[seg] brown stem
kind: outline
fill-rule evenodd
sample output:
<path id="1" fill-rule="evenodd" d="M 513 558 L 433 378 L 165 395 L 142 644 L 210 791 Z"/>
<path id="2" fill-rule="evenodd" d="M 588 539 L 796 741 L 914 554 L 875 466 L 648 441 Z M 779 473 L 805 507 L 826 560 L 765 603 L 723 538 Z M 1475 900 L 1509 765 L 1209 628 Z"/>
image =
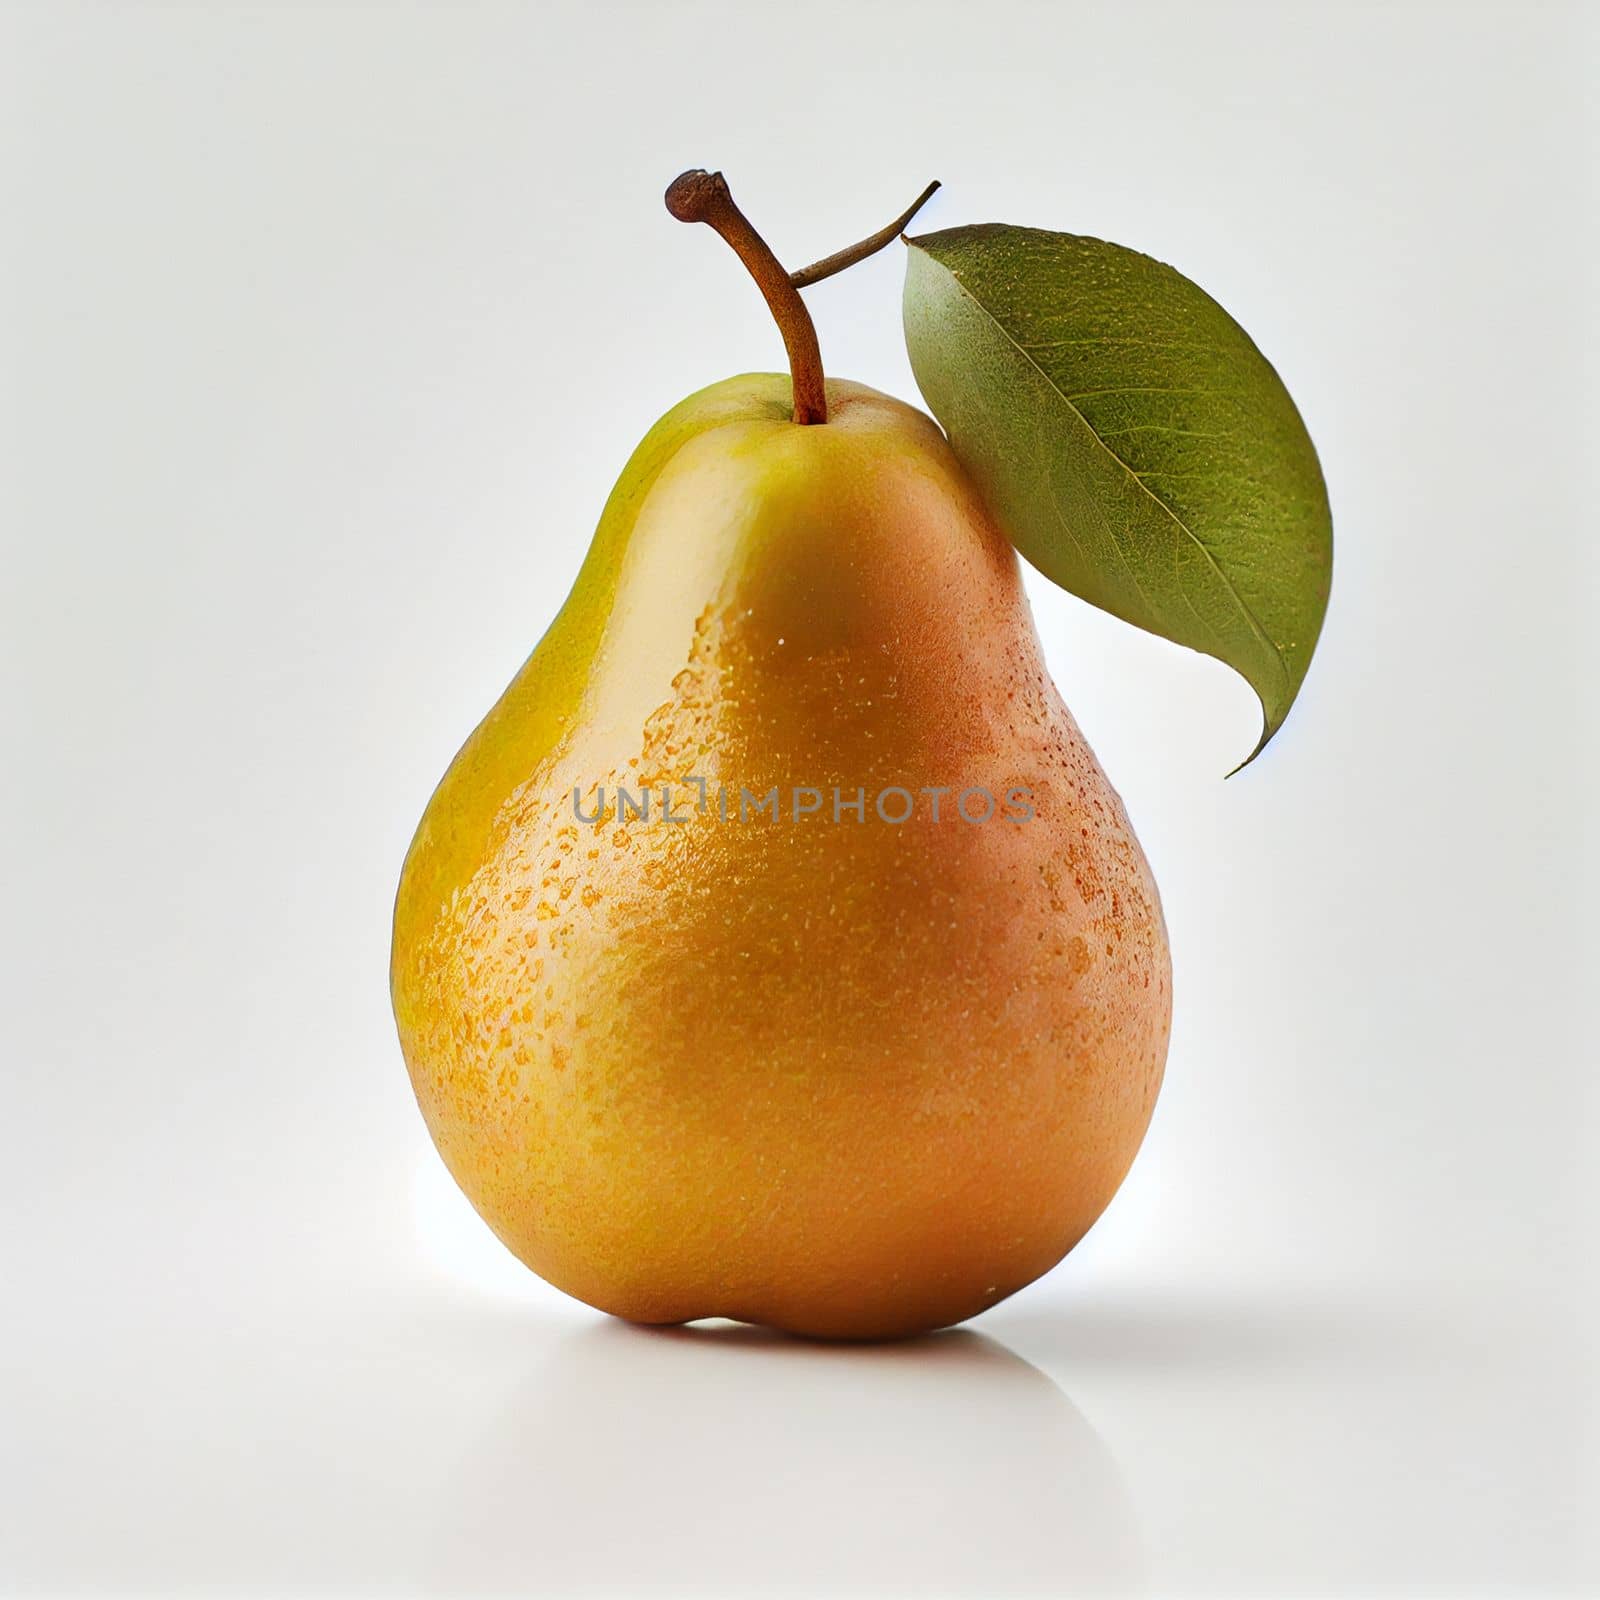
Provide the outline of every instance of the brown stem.
<path id="1" fill-rule="evenodd" d="M 665 203 L 670 213 L 679 221 L 707 223 L 730 245 L 756 281 L 782 334 L 791 368 L 794 423 L 805 425 L 826 423 L 827 411 L 823 370 L 815 328 L 802 299 L 780 262 L 735 204 L 721 173 L 696 169 L 681 174 L 666 190 Z"/>
<path id="2" fill-rule="evenodd" d="M 790 281 L 797 288 L 803 288 L 827 278 L 875 254 L 898 237 L 931 197 L 941 186 L 939 180 L 933 180 L 907 210 L 887 226 L 863 240 L 790 274 Z"/>

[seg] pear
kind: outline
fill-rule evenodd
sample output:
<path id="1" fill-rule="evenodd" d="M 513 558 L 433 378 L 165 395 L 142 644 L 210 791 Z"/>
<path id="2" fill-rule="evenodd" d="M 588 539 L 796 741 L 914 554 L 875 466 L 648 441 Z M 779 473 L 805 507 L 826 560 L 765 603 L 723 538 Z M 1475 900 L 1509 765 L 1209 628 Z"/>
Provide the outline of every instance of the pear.
<path id="1" fill-rule="evenodd" d="M 1170 1025 L 1170 959 L 1157 890 L 1124 809 L 1049 679 L 1020 580 L 1017 557 L 929 416 L 864 385 L 824 379 L 819 366 L 714 383 L 669 411 L 642 440 L 609 499 L 573 591 L 538 647 L 457 756 L 428 805 L 406 860 L 395 909 L 391 986 L 401 1044 L 424 1120 L 450 1172 L 495 1233 L 529 1268 L 594 1307 L 648 1324 L 724 1316 L 818 1337 L 877 1338 L 912 1334 L 969 1318 L 1040 1276 L 1079 1241 L 1118 1189 L 1146 1130 L 1163 1072 Z"/>

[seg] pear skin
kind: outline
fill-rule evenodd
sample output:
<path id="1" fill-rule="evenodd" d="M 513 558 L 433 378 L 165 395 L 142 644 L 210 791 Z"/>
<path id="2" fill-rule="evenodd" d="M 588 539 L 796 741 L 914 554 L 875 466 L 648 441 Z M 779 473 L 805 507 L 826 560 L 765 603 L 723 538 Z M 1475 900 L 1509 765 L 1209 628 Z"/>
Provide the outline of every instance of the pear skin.
<path id="1" fill-rule="evenodd" d="M 1140 1145 L 1160 1086 L 1170 1030 L 1170 959 L 1158 893 L 1125 811 L 1046 673 L 1013 552 L 928 416 L 859 384 L 828 381 L 826 426 L 795 425 L 788 376 L 748 375 L 713 385 L 670 411 L 644 438 L 611 496 L 574 589 L 546 636 L 448 769 L 408 852 L 395 910 L 391 984 L 400 1038 L 421 1111 L 449 1171 L 497 1235 L 528 1266 L 564 1291 L 619 1317 L 658 1324 L 721 1316 L 827 1338 L 907 1336 L 969 1318 L 1034 1280 L 1071 1249 L 1110 1201 Z M 647 819 L 618 804 L 618 789 L 652 792 Z M 779 815 L 744 809 L 774 789 Z"/>

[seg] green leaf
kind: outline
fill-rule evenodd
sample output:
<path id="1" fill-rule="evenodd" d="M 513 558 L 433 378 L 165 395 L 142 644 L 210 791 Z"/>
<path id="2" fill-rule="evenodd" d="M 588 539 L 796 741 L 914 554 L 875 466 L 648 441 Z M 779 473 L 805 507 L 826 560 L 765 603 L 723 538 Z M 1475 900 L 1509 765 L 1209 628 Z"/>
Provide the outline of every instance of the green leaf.
<path id="1" fill-rule="evenodd" d="M 1253 686 L 1261 702 L 1265 728 L 1248 764 L 1280 727 L 1303 681 L 1326 609 L 1332 561 L 1330 512 L 1319 463 L 1300 416 L 1276 372 L 1239 325 L 1212 298 L 1172 268 L 1124 247 L 1089 238 L 1001 225 L 955 228 L 910 240 L 903 315 L 911 362 L 922 393 L 987 502 L 1023 556 L 1053 581 L 1110 613 L 1230 664 Z"/>

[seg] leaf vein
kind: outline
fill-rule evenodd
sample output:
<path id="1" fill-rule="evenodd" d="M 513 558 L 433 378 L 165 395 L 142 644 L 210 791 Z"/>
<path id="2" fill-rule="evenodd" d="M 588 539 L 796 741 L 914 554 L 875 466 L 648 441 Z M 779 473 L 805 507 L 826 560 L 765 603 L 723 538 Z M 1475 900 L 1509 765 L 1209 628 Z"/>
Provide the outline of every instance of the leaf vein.
<path id="1" fill-rule="evenodd" d="M 1098 345 L 1165 350 L 1180 350 L 1226 357 L 1229 352 L 1217 346 L 1194 342 L 1140 339 L 1129 336 L 1102 336 L 1037 342 L 1024 344 L 1016 341 L 1017 348 L 1030 352 Z"/>
<path id="2" fill-rule="evenodd" d="M 1183 396 L 1220 397 L 1220 391 L 1210 389 L 1150 386 L 1119 386 L 1079 392 L 1073 395 L 1065 395 L 1043 369 L 1038 369 L 1064 401 L 1076 409 L 1075 402 L 1084 399 L 1110 395 L 1143 394 L 1163 394 Z M 1007 338 L 1009 342 L 1023 354 L 1028 356 L 1028 350 Z M 985 307 L 973 297 L 975 301 L 991 320 L 995 320 Z M 996 321 L 996 325 L 1004 333 L 1004 327 Z"/>

